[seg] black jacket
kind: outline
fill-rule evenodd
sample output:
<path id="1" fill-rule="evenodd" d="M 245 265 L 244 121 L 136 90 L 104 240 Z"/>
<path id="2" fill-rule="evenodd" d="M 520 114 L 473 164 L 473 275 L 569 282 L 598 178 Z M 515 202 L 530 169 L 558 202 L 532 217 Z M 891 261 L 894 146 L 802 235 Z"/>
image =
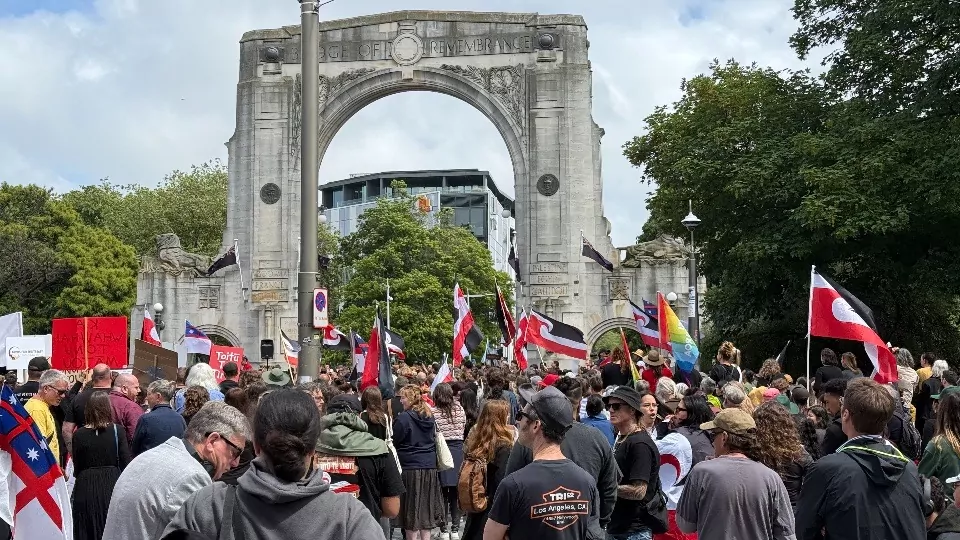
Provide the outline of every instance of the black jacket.
<path id="1" fill-rule="evenodd" d="M 829 365 L 824 365 L 817 369 L 815 373 L 815 379 L 812 386 L 814 393 L 818 396 L 820 396 L 824 384 L 829 381 L 835 379 L 843 378 L 843 371 L 839 366 L 827 364 Z"/>
<path id="2" fill-rule="evenodd" d="M 821 529 L 825 529 L 829 540 L 904 540 L 925 538 L 926 527 L 922 509 L 922 491 L 917 467 L 892 446 L 878 437 L 858 437 L 845 444 L 835 453 L 821 458 L 809 468 L 804 480 L 796 510 L 796 531 L 798 540 L 813 540 L 821 538 Z"/>
<path id="3" fill-rule="evenodd" d="M 960 540 L 960 508 L 952 504 L 948 504 L 943 513 L 938 516 L 928 531 L 927 536 L 927 540 Z"/>
<path id="4" fill-rule="evenodd" d="M 837 448 L 847 440 L 847 436 L 843 433 L 840 420 L 839 418 L 836 418 L 828 424 L 821 445 L 821 456 L 825 456 L 836 452 Z"/>

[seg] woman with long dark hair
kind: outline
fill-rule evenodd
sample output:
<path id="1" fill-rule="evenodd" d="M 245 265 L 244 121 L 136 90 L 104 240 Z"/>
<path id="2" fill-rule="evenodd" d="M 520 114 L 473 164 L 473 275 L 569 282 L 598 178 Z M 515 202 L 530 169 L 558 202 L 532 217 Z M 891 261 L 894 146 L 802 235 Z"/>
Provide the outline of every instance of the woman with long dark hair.
<path id="1" fill-rule="evenodd" d="M 432 411 L 441 436 L 443 436 L 454 460 L 454 467 L 449 470 L 440 472 L 440 483 L 444 499 L 444 520 L 440 528 L 441 539 L 449 537 L 447 530 L 446 513 L 448 509 L 452 525 L 450 531 L 454 535 L 459 535 L 460 513 L 457 488 L 459 471 L 463 461 L 463 448 L 466 417 L 463 407 L 455 398 L 451 384 L 441 383 L 435 387 L 432 398 L 434 403 Z"/>
<path id="2" fill-rule="evenodd" d="M 464 431 L 464 437 L 467 438 L 472 428 L 477 421 L 480 409 L 478 405 L 477 392 L 467 384 L 459 393 L 459 401 L 464 410 L 466 418 L 466 423 Z"/>
<path id="3" fill-rule="evenodd" d="M 700 428 L 701 424 L 712 421 L 715 415 L 705 397 L 701 394 L 694 394 L 683 397 L 671 421 L 672 431 L 682 434 L 690 441 L 692 452 L 692 466 L 706 459 L 713 457 L 714 453 L 712 439 Z"/>
<path id="4" fill-rule="evenodd" d="M 926 447 L 918 467 L 920 475 L 936 477 L 942 481 L 960 474 L 960 394 L 954 393 L 949 393 L 942 396 L 939 403 L 934 430 L 935 435 Z"/>
<path id="5" fill-rule="evenodd" d="M 404 529 L 407 540 L 430 540 L 431 530 L 444 522 L 443 501 L 437 468 L 436 434 L 436 421 L 430 408 L 423 400 L 420 386 L 408 385 L 399 390 L 403 412 L 397 415 L 393 428 L 393 441 L 400 463 L 405 492 L 401 499 L 399 526 Z"/>
<path id="6" fill-rule="evenodd" d="M 748 456 L 764 465 L 778 474 L 786 487 L 790 498 L 791 506 L 795 509 L 806 470 L 813 461 L 801 442 L 798 433 L 796 422 L 784 406 L 774 400 L 763 404 L 756 409 L 753 415 L 756 425 L 756 455 Z"/>
<path id="7" fill-rule="evenodd" d="M 186 501 L 164 531 L 163 536 L 180 531 L 199 533 L 207 538 L 219 538 L 222 523 L 233 527 L 233 538 L 380 538 L 383 534 L 382 529 L 366 507 L 356 497 L 337 495 L 330 490 L 329 477 L 313 468 L 315 449 L 321 430 L 321 418 L 317 406 L 308 394 L 294 389 L 277 389 L 263 395 L 257 405 L 254 420 L 254 441 L 257 457 L 235 487 L 219 482 L 198 490 Z"/>
<path id="8" fill-rule="evenodd" d="M 73 458 L 76 481 L 72 495 L 73 537 L 77 540 L 99 540 L 104 532 L 109 504 L 113 490 L 122 470 L 132 459 L 123 427 L 114 423 L 112 409 L 107 392 L 96 391 L 90 397 L 84 410 L 84 424 L 77 429 L 73 437 Z"/>
<path id="9" fill-rule="evenodd" d="M 360 417 L 367 425 L 369 433 L 381 439 L 386 440 L 388 431 L 387 426 L 388 420 L 384 406 L 381 391 L 375 386 L 370 386 L 363 391 L 360 400 L 362 411 Z"/>

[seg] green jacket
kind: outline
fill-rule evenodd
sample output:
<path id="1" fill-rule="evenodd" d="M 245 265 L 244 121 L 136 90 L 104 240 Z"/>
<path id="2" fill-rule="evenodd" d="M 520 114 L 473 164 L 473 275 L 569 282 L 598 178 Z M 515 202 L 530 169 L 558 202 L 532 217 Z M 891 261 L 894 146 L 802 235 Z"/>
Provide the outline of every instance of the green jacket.
<path id="1" fill-rule="evenodd" d="M 383 455 L 389 451 L 384 441 L 369 433 L 367 425 L 358 415 L 351 413 L 335 413 L 324 416 L 321 420 L 321 432 L 316 447 L 318 453 L 330 455 L 358 457 Z"/>
<path id="2" fill-rule="evenodd" d="M 937 436 L 928 443 L 918 467 L 919 473 L 928 477 L 936 477 L 942 482 L 949 478 L 960 475 L 960 458 L 945 437 Z"/>

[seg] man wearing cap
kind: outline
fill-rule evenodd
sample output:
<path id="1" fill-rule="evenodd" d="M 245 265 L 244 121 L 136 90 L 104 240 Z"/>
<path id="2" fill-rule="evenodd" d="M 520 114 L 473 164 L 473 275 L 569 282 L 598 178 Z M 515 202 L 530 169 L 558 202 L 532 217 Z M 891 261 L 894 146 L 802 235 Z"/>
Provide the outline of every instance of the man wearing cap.
<path id="1" fill-rule="evenodd" d="M 749 458 L 756 444 L 756 425 L 751 415 L 739 409 L 728 408 L 720 411 L 713 421 L 701 424 L 700 429 L 712 433 L 716 458 L 698 463 L 690 472 L 677 506 L 676 521 L 679 529 L 685 533 L 697 532 L 699 540 L 795 540 L 793 512 L 785 485 L 776 472 Z"/>
<path id="2" fill-rule="evenodd" d="M 659 495 L 659 471 L 660 455 L 655 443 L 641 424 L 643 395 L 629 386 L 620 386 L 604 400 L 610 410 L 610 421 L 618 433 L 614 445 L 614 455 L 623 476 L 618 487 L 617 498 L 613 513 L 606 529 L 608 537 L 617 540 L 652 540 L 652 530 L 649 523 L 650 517 L 647 512 L 647 504 Z"/>
<path id="3" fill-rule="evenodd" d="M 620 474 L 609 442 L 604 434 L 597 428 L 575 421 L 579 416 L 579 403 L 582 396 L 582 389 L 578 380 L 564 377 L 548 388 L 556 389 L 568 398 L 567 411 L 573 424 L 561 442 L 561 449 L 564 455 L 581 467 L 595 479 L 600 498 L 599 507 L 600 526 L 605 528 L 614 510 Z M 520 470 L 532 462 L 535 458 L 529 447 L 517 442 L 511 451 L 506 470 L 506 474 Z"/>
<path id="4" fill-rule="evenodd" d="M 885 388 L 874 380 L 864 377 L 851 380 L 846 387 L 841 410 L 841 425 L 848 440 L 839 447 L 835 453 L 823 457 L 808 468 L 797 504 L 796 517 L 798 540 L 812 540 L 820 538 L 824 530 L 826 538 L 847 540 L 916 539 L 926 538 L 921 484 L 917 466 L 881 435 L 894 412 L 894 400 Z"/>
<path id="5" fill-rule="evenodd" d="M 556 388 L 551 386 L 536 393 L 525 391 L 526 405 L 519 415 L 519 443 L 533 452 L 533 462 L 518 471 L 511 473 L 503 479 L 493 499 L 483 535 L 484 540 L 502 540 L 509 534 L 510 538 L 531 540 L 564 539 L 602 539 L 604 534 L 599 525 L 599 496 L 594 478 L 575 463 L 565 457 L 560 447 L 565 435 L 574 423 L 569 398 Z"/>
<path id="6" fill-rule="evenodd" d="M 40 387 L 39 382 L 40 377 L 43 372 L 51 368 L 49 361 L 44 357 L 33 357 L 28 364 L 27 373 L 28 381 L 16 388 L 14 393 L 20 403 L 24 404 L 38 392 Z"/>

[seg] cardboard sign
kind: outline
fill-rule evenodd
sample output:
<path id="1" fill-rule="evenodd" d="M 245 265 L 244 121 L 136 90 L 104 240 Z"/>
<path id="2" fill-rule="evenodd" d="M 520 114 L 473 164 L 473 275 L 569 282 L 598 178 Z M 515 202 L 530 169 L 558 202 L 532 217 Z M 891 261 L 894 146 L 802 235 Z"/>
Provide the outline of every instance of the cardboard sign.
<path id="1" fill-rule="evenodd" d="M 209 360 L 209 365 L 214 369 L 216 377 L 218 383 L 225 379 L 222 369 L 225 364 L 231 362 L 236 363 L 238 370 L 242 363 L 244 353 L 243 348 L 212 345 Z"/>
<path id="2" fill-rule="evenodd" d="M 53 368 L 66 371 L 73 370 L 86 370 L 100 363 L 106 364 L 112 369 L 121 369 L 127 366 L 128 356 L 127 329 L 127 317 L 88 317 L 83 318 L 53 319 L 52 324 L 52 351 L 51 364 Z"/>
<path id="3" fill-rule="evenodd" d="M 178 365 L 178 352 L 156 346 L 136 338 L 134 342 L 134 353 L 133 374 L 137 376 L 144 389 L 150 382 L 160 379 L 175 381 L 177 377 Z"/>
<path id="4" fill-rule="evenodd" d="M 50 358 L 52 351 L 52 336 L 48 334 L 6 338 L 6 365 L 8 369 L 27 369 L 29 360 L 35 357 L 40 356 Z"/>

